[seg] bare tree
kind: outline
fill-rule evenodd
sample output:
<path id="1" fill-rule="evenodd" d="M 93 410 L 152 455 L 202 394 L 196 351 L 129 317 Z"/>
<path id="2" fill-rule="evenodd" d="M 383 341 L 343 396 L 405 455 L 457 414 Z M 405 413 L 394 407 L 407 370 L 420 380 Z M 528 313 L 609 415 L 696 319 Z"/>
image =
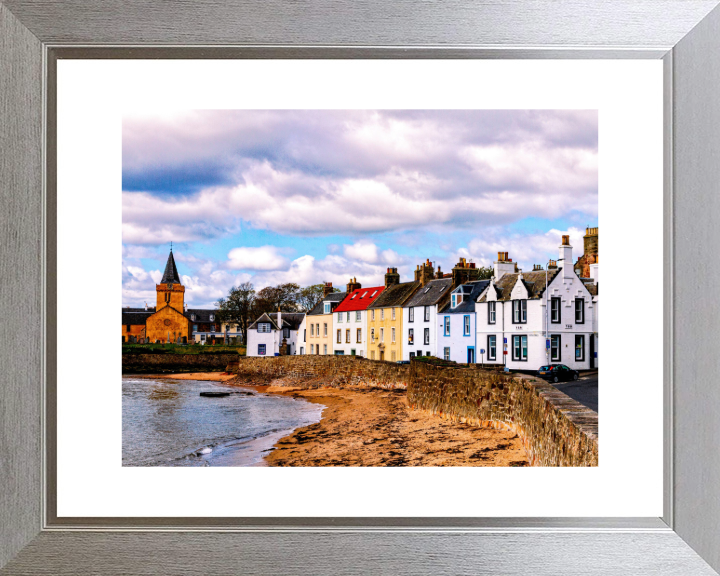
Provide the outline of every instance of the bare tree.
<path id="1" fill-rule="evenodd" d="M 247 344 L 247 329 L 250 323 L 255 303 L 257 296 L 252 283 L 246 282 L 236 287 L 232 287 L 229 292 L 227 298 L 220 298 L 216 303 L 220 322 L 234 323 L 238 325 L 240 329 L 242 342 Z"/>

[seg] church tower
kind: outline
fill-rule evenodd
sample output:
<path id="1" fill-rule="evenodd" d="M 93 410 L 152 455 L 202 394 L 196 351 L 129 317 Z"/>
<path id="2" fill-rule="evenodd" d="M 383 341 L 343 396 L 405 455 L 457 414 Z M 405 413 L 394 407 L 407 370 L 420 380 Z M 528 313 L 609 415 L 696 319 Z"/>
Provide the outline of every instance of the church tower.
<path id="1" fill-rule="evenodd" d="M 171 248 L 162 279 L 160 284 L 156 285 L 157 302 L 156 307 L 158 311 L 162 308 L 169 305 L 176 310 L 182 313 L 184 310 L 184 297 L 185 287 L 181 285 L 181 281 L 179 277 Z"/>

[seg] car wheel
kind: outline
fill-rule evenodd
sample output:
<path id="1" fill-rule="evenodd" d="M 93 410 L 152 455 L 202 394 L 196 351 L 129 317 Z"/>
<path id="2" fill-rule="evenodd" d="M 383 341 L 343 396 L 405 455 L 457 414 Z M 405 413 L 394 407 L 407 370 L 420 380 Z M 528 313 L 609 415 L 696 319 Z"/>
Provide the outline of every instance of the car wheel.
<path id="1" fill-rule="evenodd" d="M 556 383 L 559 381 L 559 378 L 556 376 L 553 377 L 553 382 Z"/>
<path id="2" fill-rule="evenodd" d="M 573 376 L 573 380 L 577 381 L 579 377 L 580 376 L 576 373 L 574 373 Z"/>

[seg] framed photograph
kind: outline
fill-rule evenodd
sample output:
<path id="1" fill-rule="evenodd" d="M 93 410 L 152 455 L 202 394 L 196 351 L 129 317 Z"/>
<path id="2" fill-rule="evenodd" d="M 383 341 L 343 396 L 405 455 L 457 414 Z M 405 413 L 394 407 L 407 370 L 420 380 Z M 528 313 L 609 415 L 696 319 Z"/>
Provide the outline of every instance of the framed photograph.
<path id="1" fill-rule="evenodd" d="M 716 373 L 713 355 L 715 214 L 720 136 L 720 12 L 715 1 L 620 2 L 609 6 L 523 2 L 311 8 L 233 2 L 180 9 L 159 3 L 44 3 L 4 0 L 0 4 L 1 251 L 4 372 L 0 406 L 0 565 L 2 573 L 424 573 L 551 574 L 715 574 L 720 569 Z M 599 385 L 599 219 L 603 221 L 603 369 Z M 242 290 L 252 298 L 252 313 L 238 314 L 230 302 Z M 230 374 L 217 386 L 194 374 L 204 366 Z M 225 418 L 243 419 L 243 433 L 226 435 Z M 122 306 L 123 356 L 117 353 L 117 308 Z M 151 364 L 163 372 L 193 373 L 173 380 L 152 375 Z M 341 407 L 361 405 L 363 418 Z M 371 384 L 358 393 L 347 383 Z"/>

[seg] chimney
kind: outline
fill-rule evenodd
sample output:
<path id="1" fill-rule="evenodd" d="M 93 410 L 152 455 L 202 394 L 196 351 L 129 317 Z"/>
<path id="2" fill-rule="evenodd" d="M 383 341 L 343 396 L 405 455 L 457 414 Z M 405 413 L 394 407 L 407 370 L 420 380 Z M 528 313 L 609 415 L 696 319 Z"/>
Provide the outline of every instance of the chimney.
<path id="1" fill-rule="evenodd" d="M 355 277 L 353 277 L 348 283 L 346 287 L 346 290 L 348 294 L 354 291 L 354 290 L 358 290 L 361 288 L 361 284 L 357 283 L 357 281 Z"/>
<path id="2" fill-rule="evenodd" d="M 599 227 L 587 227 L 585 236 L 583 237 L 584 247 L 584 255 L 598 254 L 599 250 Z"/>
<path id="3" fill-rule="evenodd" d="M 278 306 L 277 321 L 278 327 L 282 332 L 282 315 L 280 306 Z"/>
<path id="4" fill-rule="evenodd" d="M 452 288 L 454 289 L 461 285 L 471 281 L 478 280 L 480 275 L 480 271 L 472 266 L 467 262 L 465 258 L 460 258 L 459 261 L 452 270 Z"/>
<path id="5" fill-rule="evenodd" d="M 148 305 L 146 301 L 144 304 L 144 308 L 147 312 L 148 309 Z"/>
<path id="6" fill-rule="evenodd" d="M 415 281 L 420 283 L 422 287 L 435 277 L 435 271 L 433 265 L 428 258 L 425 263 L 418 265 L 415 272 Z"/>
<path id="7" fill-rule="evenodd" d="M 558 264 L 562 271 L 562 277 L 564 280 L 568 279 L 572 279 L 575 275 L 573 268 L 572 251 L 572 247 L 569 240 L 569 235 L 562 235 L 562 243 L 559 249 L 559 259 Z"/>
<path id="8" fill-rule="evenodd" d="M 599 284 L 599 263 L 595 263 L 590 265 L 590 276 L 595 284 Z"/>
<path id="9" fill-rule="evenodd" d="M 494 264 L 494 273 L 495 281 L 497 281 L 504 275 L 508 273 L 513 273 L 517 271 L 517 267 L 508 256 L 508 252 L 498 252 L 498 260 Z"/>
<path id="10" fill-rule="evenodd" d="M 332 282 L 324 282 L 323 291 L 323 297 L 326 297 L 333 292 L 333 287 Z"/>
<path id="11" fill-rule="evenodd" d="M 398 272 L 397 273 L 397 268 L 387 268 L 387 272 L 385 276 L 385 287 L 390 287 L 388 286 L 399 284 L 400 282 L 400 276 Z"/>

